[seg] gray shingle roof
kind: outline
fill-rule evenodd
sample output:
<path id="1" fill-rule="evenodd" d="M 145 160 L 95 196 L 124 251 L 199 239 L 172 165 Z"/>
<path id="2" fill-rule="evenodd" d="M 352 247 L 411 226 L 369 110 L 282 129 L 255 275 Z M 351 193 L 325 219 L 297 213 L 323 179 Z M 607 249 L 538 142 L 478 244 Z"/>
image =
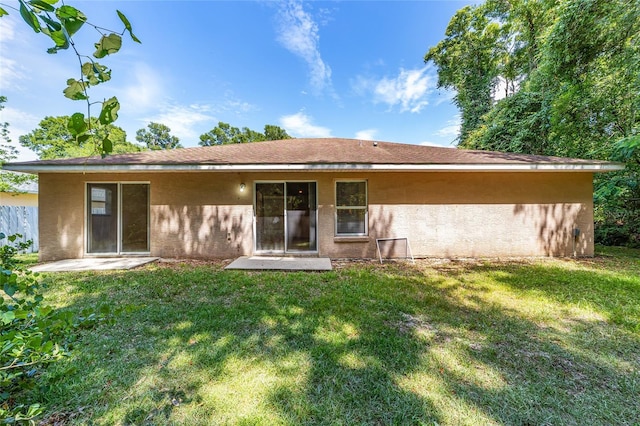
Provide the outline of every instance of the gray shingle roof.
<path id="1" fill-rule="evenodd" d="M 168 168 L 172 166 L 217 166 L 221 169 L 233 166 L 278 166 L 325 166 L 341 165 L 340 169 L 345 170 L 350 165 L 357 169 L 361 166 L 417 166 L 450 165 L 463 166 L 502 165 L 506 166 L 513 165 L 535 166 L 540 165 L 587 166 L 594 168 L 611 167 L 618 170 L 621 165 L 612 162 L 484 151 L 478 151 L 386 142 L 337 138 L 327 138 L 311 139 L 294 139 L 251 143 L 142 152 L 138 153 L 111 155 L 104 158 L 92 157 L 36 161 L 32 162 L 6 164 L 5 169 L 37 172 L 52 169 L 63 172 L 66 167 L 70 171 L 79 167 L 113 169 L 116 165 L 121 172 L 128 167 L 138 170 L 144 169 L 148 166 L 162 166 Z"/>

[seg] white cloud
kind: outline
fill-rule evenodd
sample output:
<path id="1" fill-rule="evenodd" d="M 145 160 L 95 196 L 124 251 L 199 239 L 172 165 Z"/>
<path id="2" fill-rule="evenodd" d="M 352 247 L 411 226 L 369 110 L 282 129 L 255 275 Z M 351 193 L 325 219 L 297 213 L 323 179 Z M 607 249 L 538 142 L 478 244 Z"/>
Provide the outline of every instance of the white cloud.
<path id="1" fill-rule="evenodd" d="M 16 42 L 15 26 L 16 24 L 12 17 L 4 16 L 6 17 L 0 18 L 0 52 L 2 52 L 2 59 L 0 69 L 0 88 L 4 88 L 17 85 L 19 81 L 25 79 L 26 75 L 26 71 L 23 66 L 20 66 L 14 58 L 9 57 L 9 52 L 14 53 L 8 44 L 15 44 Z"/>
<path id="2" fill-rule="evenodd" d="M 17 63 L 14 59 L 7 57 L 6 53 L 8 49 L 7 43 L 12 43 L 15 38 L 15 22 L 10 17 L 3 17 L 0 21 L 0 51 L 2 51 L 2 62 L 0 68 L 0 87 L 7 87 L 16 84 L 15 82 L 23 78 L 23 74 L 19 69 Z"/>
<path id="3" fill-rule="evenodd" d="M 12 145 L 18 149 L 18 157 L 14 161 L 27 161 L 37 159 L 37 155 L 33 152 L 23 147 L 19 143 L 19 137 L 27 134 L 37 127 L 41 119 L 31 114 L 11 107 L 6 106 L 0 113 L 0 122 L 4 123 L 5 122 L 9 123 L 8 130 Z"/>
<path id="4" fill-rule="evenodd" d="M 4 95 L 20 93 L 32 93 L 36 90 L 44 91 L 55 85 L 62 91 L 66 85 L 66 80 L 77 72 L 77 62 L 69 61 L 59 55 L 49 55 L 45 52 L 53 43 L 47 38 L 34 33 L 19 17 L 19 13 L 12 13 L 8 16 L 3 16 L 0 21 L 0 90 Z"/>
<path id="5" fill-rule="evenodd" d="M 5 16 L 0 21 L 0 44 L 5 42 L 12 41 L 15 37 L 15 21 L 11 17 Z"/>
<path id="6" fill-rule="evenodd" d="M 227 92 L 223 101 L 216 105 L 216 110 L 221 111 L 227 112 L 231 112 L 237 115 L 245 114 L 251 112 L 258 110 L 259 108 L 255 105 L 245 101 L 235 98 L 232 92 Z"/>
<path id="7" fill-rule="evenodd" d="M 200 133 L 196 128 L 198 124 L 214 121 L 214 117 L 210 114 L 210 106 L 193 104 L 188 106 L 180 105 L 171 105 L 163 107 L 160 113 L 142 120 L 145 127 L 150 122 L 155 122 L 163 124 L 167 126 L 171 129 L 171 134 L 176 136 L 180 139 L 184 146 L 187 146 L 199 137 Z"/>
<path id="8" fill-rule="evenodd" d="M 356 133 L 355 137 L 356 139 L 365 140 L 374 140 L 376 135 L 379 131 L 376 129 L 365 129 L 357 132 Z"/>
<path id="9" fill-rule="evenodd" d="M 323 61 L 319 48 L 319 30 L 318 25 L 313 19 L 310 14 L 304 11 L 300 1 L 288 1 L 281 4 L 279 17 L 280 19 L 278 30 L 278 41 L 289 51 L 303 59 L 308 64 L 310 75 L 310 83 L 313 89 L 319 92 L 325 89 L 331 89 L 331 68 Z"/>
<path id="10" fill-rule="evenodd" d="M 331 129 L 324 127 L 313 125 L 311 118 L 302 112 L 299 112 L 295 114 L 284 116 L 280 118 L 280 125 L 290 134 L 295 137 L 305 137 L 314 138 L 331 137 Z"/>
<path id="11" fill-rule="evenodd" d="M 443 145 L 438 143 L 428 141 L 424 141 L 419 143 L 419 145 L 423 146 L 427 146 L 445 148 L 454 148 L 453 146 L 449 145 Z"/>
<path id="12" fill-rule="evenodd" d="M 372 93 L 374 103 L 384 103 L 392 107 L 399 105 L 401 112 L 409 111 L 413 113 L 418 113 L 429 103 L 427 97 L 435 89 L 437 79 L 430 66 L 426 66 L 419 69 L 414 69 L 406 70 L 401 68 L 397 76 L 392 78 L 384 77 L 380 79 L 376 79 L 359 76 L 352 84 L 354 91 L 361 95 Z"/>
<path id="13" fill-rule="evenodd" d="M 460 135 L 461 121 L 461 117 L 459 113 L 455 117 L 447 121 L 446 126 L 442 128 L 435 132 L 435 135 L 442 137 L 456 138 Z"/>
<path id="14" fill-rule="evenodd" d="M 133 64 L 128 84 L 121 90 L 119 96 L 121 105 L 125 108 L 137 112 L 147 110 L 155 107 L 164 100 L 165 86 L 160 76 L 149 66 L 143 63 Z"/>

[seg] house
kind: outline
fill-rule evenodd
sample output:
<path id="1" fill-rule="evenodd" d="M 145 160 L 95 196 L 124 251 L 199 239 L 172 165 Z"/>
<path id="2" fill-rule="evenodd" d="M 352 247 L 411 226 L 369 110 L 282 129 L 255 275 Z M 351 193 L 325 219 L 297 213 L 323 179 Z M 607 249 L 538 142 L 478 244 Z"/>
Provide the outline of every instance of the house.
<path id="1" fill-rule="evenodd" d="M 29 182 L 18 186 L 15 191 L 0 192 L 0 231 L 7 236 L 17 234 L 21 234 L 20 242 L 33 241 L 28 251 L 33 252 L 37 252 L 39 247 L 38 234 L 38 186 L 36 182 Z M 0 238 L 0 244 L 4 244 L 8 241 Z"/>
<path id="2" fill-rule="evenodd" d="M 460 257 L 593 255 L 593 173 L 619 170 L 624 166 L 612 162 L 466 150 L 349 139 L 327 138 L 288 140 L 146 152 L 99 157 L 49 160 L 6 164 L 4 169 L 39 174 L 40 261 L 110 255 L 144 255 L 185 258 L 229 258 L 241 255 L 279 254 L 347 258 L 373 258 L 377 256 L 376 239 L 407 238 L 414 256 Z M 382 240 L 385 255 L 401 254 L 406 240 Z"/>

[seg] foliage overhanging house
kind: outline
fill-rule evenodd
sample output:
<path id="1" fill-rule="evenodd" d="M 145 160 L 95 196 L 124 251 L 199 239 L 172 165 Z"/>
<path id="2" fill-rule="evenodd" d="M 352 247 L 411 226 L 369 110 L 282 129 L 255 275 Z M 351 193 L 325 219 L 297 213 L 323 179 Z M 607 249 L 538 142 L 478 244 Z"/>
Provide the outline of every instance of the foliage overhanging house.
<path id="1" fill-rule="evenodd" d="M 453 149 L 361 140 L 328 138 L 324 139 L 301 139 L 147 152 L 99 157 L 39 161 L 5 164 L 5 169 L 39 174 L 39 205 L 40 257 L 41 261 L 92 256 L 143 254 L 162 257 L 223 258 L 256 254 L 281 254 L 357 258 L 376 258 L 376 238 L 408 237 L 414 256 L 456 257 L 463 256 L 591 256 L 593 252 L 593 173 L 622 169 L 622 165 L 612 162 Z M 391 243 L 388 250 L 401 250 Z"/>

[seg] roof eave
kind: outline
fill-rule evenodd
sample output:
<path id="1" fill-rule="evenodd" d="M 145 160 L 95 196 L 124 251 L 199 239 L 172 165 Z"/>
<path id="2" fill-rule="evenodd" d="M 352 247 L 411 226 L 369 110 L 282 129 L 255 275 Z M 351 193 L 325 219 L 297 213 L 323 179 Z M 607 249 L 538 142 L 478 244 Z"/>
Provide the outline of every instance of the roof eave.
<path id="1" fill-rule="evenodd" d="M 295 164 L 71 164 L 58 165 L 54 164 L 4 164 L 3 169 L 12 171 L 36 174 L 41 173 L 93 173 L 108 172 L 112 173 L 151 172 L 187 172 L 210 171 L 251 172 L 270 171 L 274 172 L 293 171 L 336 171 L 340 172 L 359 171 L 382 171 L 415 172 L 425 171 L 440 172 L 452 171 L 459 172 L 513 172 L 544 171 L 557 172 L 561 171 L 574 172 L 608 172 L 622 170 L 626 167 L 622 163 L 606 162 L 597 163 L 527 163 L 465 164 L 461 163 L 451 164 L 369 164 L 359 163 Z"/>

